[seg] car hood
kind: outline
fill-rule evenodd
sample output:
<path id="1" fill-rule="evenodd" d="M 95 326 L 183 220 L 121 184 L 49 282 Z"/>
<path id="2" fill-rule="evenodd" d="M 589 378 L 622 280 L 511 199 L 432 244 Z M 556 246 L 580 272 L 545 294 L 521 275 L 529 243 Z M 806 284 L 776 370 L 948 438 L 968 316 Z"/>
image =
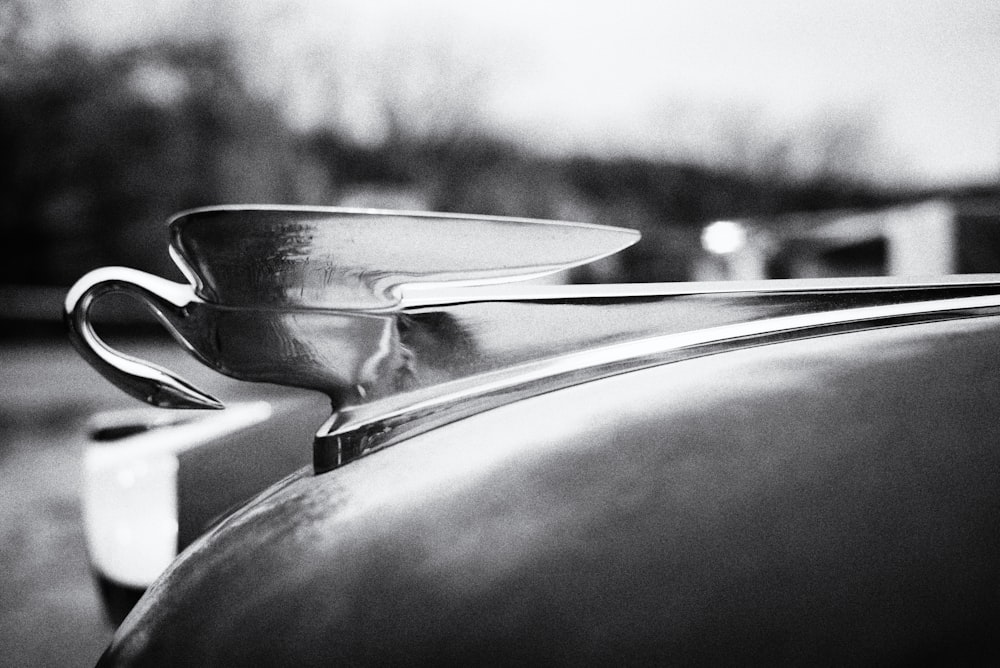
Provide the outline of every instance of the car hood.
<path id="1" fill-rule="evenodd" d="M 993 656 L 1000 608 L 1000 534 L 994 527 L 1000 504 L 1000 381 L 996 355 L 1000 318 L 982 318 L 853 333 L 742 350 L 617 375 L 503 406 L 420 435 L 320 476 L 303 471 L 268 491 L 190 547 L 149 591 L 120 629 L 102 665 L 148 664 L 295 665 L 425 663 L 716 663 L 724 661 L 777 664 L 908 661 Z"/>

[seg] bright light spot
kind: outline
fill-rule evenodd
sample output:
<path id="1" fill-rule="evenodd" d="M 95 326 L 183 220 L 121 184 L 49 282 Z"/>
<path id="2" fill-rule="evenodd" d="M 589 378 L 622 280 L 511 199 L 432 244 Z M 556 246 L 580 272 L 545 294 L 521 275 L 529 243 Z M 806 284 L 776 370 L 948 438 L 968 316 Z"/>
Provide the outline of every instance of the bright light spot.
<path id="1" fill-rule="evenodd" d="M 714 254 L 730 254 L 738 251 L 746 245 L 747 235 L 745 228 L 741 224 L 731 221 L 715 221 L 704 228 L 701 238 L 702 246 L 707 251 Z"/>
<path id="2" fill-rule="evenodd" d="M 114 533 L 115 540 L 119 547 L 130 546 L 133 538 L 131 529 L 128 524 L 121 523 L 115 526 Z"/>
<path id="3" fill-rule="evenodd" d="M 128 469 L 123 469 L 116 474 L 118 484 L 123 488 L 127 488 L 132 487 L 135 483 L 135 475 L 133 471 Z"/>
<path id="4" fill-rule="evenodd" d="M 162 107 L 170 107 L 179 104 L 188 93 L 190 88 L 190 83 L 186 74 L 179 70 L 164 64 L 152 63 L 145 63 L 137 66 L 131 73 L 129 82 L 134 91 L 152 104 Z"/>

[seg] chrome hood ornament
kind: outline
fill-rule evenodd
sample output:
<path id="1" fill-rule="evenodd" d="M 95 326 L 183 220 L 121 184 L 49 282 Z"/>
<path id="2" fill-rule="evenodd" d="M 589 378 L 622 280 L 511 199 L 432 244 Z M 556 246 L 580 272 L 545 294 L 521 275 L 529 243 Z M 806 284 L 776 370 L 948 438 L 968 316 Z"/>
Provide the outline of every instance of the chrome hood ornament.
<path id="1" fill-rule="evenodd" d="M 145 303 L 182 346 L 206 364 L 231 377 L 316 389 L 330 394 L 336 404 L 368 396 L 399 333 L 394 331 L 394 315 L 400 311 L 404 291 L 419 293 L 442 286 L 459 287 L 529 279 L 570 268 L 616 252 L 638 241 L 638 232 L 603 226 L 527 219 L 311 207 L 223 206 L 182 212 L 170 221 L 170 254 L 191 284 L 181 284 L 123 267 L 101 268 L 86 275 L 67 293 L 65 314 L 73 346 L 107 379 L 136 398 L 156 406 L 171 408 L 222 408 L 222 404 L 169 371 L 110 349 L 95 333 L 89 319 L 90 305 L 110 292 L 123 292 Z"/>
<path id="2" fill-rule="evenodd" d="M 315 389 L 330 395 L 335 413 L 316 435 L 313 466 L 320 473 L 428 429 L 511 401 L 625 371 L 738 348 L 846 331 L 1000 313 L 1000 276 L 937 278 L 926 282 L 888 279 L 799 280 L 746 283 L 568 286 L 514 285 L 514 281 L 540 276 L 598 259 L 633 244 L 640 237 L 636 231 L 595 225 L 507 218 L 324 208 L 258 207 L 212 207 L 183 213 L 171 220 L 171 254 L 191 283 L 179 284 L 130 269 L 110 267 L 87 274 L 69 291 L 65 305 L 71 340 L 83 356 L 104 376 L 130 394 L 155 406 L 221 409 L 221 403 L 166 370 L 114 351 L 97 337 L 88 318 L 92 302 L 108 292 L 123 292 L 142 300 L 185 348 L 208 366 L 235 378 Z"/>

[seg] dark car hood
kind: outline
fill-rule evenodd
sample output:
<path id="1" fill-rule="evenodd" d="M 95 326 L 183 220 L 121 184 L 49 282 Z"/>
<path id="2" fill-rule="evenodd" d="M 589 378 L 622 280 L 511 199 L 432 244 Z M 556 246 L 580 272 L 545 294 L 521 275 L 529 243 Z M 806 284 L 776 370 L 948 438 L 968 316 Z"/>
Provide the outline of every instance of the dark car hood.
<path id="1" fill-rule="evenodd" d="M 302 473 L 274 488 L 189 548 L 128 617 L 104 659 L 106 664 L 296 665 L 426 663 L 754 663 L 783 664 L 944 661 L 995 657 L 1000 608 L 1000 495 L 998 318 L 983 318 L 839 335 L 733 352 L 625 374 L 511 404 L 426 433 L 320 476 Z"/>

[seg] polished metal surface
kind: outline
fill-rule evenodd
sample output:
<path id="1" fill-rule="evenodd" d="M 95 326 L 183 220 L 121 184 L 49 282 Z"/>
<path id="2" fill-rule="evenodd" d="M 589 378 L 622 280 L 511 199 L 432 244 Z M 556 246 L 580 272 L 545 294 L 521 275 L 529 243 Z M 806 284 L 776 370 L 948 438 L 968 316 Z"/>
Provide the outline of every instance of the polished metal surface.
<path id="1" fill-rule="evenodd" d="M 114 351 L 97 336 L 88 320 L 90 305 L 106 293 L 123 292 L 144 302 L 182 345 L 215 370 L 240 379 L 304 387 L 326 392 L 337 406 L 391 391 L 400 350 L 396 322 L 401 288 L 421 291 L 441 284 L 474 285 L 536 277 L 584 263 L 620 250 L 638 240 L 637 232 L 602 226 L 523 219 L 324 208 L 255 206 L 205 208 L 181 214 L 171 221 L 171 254 L 192 285 L 178 284 L 130 269 L 110 267 L 89 273 L 70 290 L 64 306 L 72 343 L 98 371 L 129 394 L 156 406 L 180 408 L 221 408 L 221 403 L 167 370 Z"/>
<path id="2" fill-rule="evenodd" d="M 1000 277 L 955 277 L 925 281 L 866 279 L 740 283 L 575 286 L 497 284 L 554 271 L 613 253 L 637 240 L 636 232 L 609 227 L 517 219 L 314 208 L 220 207 L 184 213 L 173 219 L 171 251 L 192 284 L 177 284 L 131 270 L 110 267 L 85 276 L 67 295 L 66 308 L 72 342 L 101 373 L 131 394 L 156 406 L 219 407 L 219 402 L 165 370 L 114 352 L 95 335 L 87 317 L 90 304 L 106 292 L 123 291 L 147 303 L 180 343 L 209 366 L 230 377 L 317 389 L 330 397 L 336 412 L 316 436 L 313 459 L 318 473 L 334 468 L 406 437 L 509 402 L 626 371 L 738 348 L 838 332 L 995 313 L 1000 306 Z"/>
<path id="3" fill-rule="evenodd" d="M 190 286 L 174 283 L 158 277 L 123 267 L 106 267 L 89 273 L 78 281 L 68 292 L 65 302 L 65 318 L 71 343 L 90 365 L 116 386 L 140 400 L 155 406 L 171 408 L 223 408 L 220 402 L 167 370 L 113 350 L 98 337 L 89 319 L 89 311 L 95 300 L 109 293 L 124 293 L 146 304 L 179 342 L 206 363 L 211 362 L 191 346 L 185 336 L 188 322 L 187 313 L 193 304 L 200 303 Z"/>
<path id="4" fill-rule="evenodd" d="M 399 385 L 396 392 L 376 401 L 349 406 L 335 413 L 319 431 L 314 443 L 314 463 L 317 473 L 330 470 L 369 453 L 444 424 L 521 399 L 627 371 L 747 347 L 849 331 L 1000 313 L 1000 295 L 995 284 L 957 285 L 951 282 L 937 286 L 807 293 L 800 291 L 748 294 L 664 295 L 656 299 L 623 296 L 616 300 L 580 297 L 564 300 L 474 302 L 410 311 L 408 332 L 424 319 L 449 322 L 451 334 L 438 324 L 433 348 L 403 335 L 411 351 L 408 373 L 413 389 Z"/>
<path id="5" fill-rule="evenodd" d="M 402 286 L 477 285 L 543 276 L 606 256 L 636 242 L 640 235 L 635 231 L 589 224 L 499 217 L 315 207 L 232 206 L 199 209 L 174 216 L 170 224 L 173 255 L 205 301 L 232 307 L 369 311 L 391 309 L 398 306 Z"/>
<path id="6" fill-rule="evenodd" d="M 113 267 L 87 276 L 66 297 L 73 342 L 103 374 L 136 396 L 161 405 L 213 406 L 216 402 L 168 373 L 109 349 L 91 329 L 87 309 L 106 292 L 123 291 L 145 302 L 183 345 L 208 365 L 232 376 L 314 388 L 329 394 L 337 411 L 315 439 L 313 465 L 265 492 L 209 530 L 173 562 L 124 623 L 100 665 L 551 664 L 719 665 L 734 658 L 756 665 L 897 665 L 930 656 L 947 665 L 996 663 L 997 496 L 1000 377 L 995 372 L 1000 310 L 1000 277 L 959 277 L 929 281 L 867 280 L 632 286 L 504 286 L 488 268 L 427 268 L 417 245 L 380 256 L 374 251 L 386 213 L 366 214 L 325 210 L 219 209 L 188 214 L 173 247 L 192 284 L 180 285 Z M 597 255 L 633 239 L 604 228 L 574 227 L 558 244 L 587 235 Z M 337 229 L 367 236 L 355 256 L 333 257 Z M 413 215 L 434 241 L 445 245 L 456 229 Z M 547 224 L 512 221 L 512 235 L 545 238 Z M 500 263 L 508 277 L 537 271 L 536 260 L 511 269 L 519 250 Z M 497 243 L 507 222 L 468 222 Z M 312 256 L 351 267 L 314 273 Z M 423 257 L 460 264 L 455 251 Z"/>
<path id="7" fill-rule="evenodd" d="M 176 560 L 117 633 L 103 665 L 733 665 L 996 665 L 998 658 L 1000 532 L 995 531 L 1000 498 L 1000 374 L 996 373 L 1000 316 L 880 329 L 745 349 L 617 375 L 509 404 L 457 421 L 318 477 L 305 470 L 233 515 Z"/>

